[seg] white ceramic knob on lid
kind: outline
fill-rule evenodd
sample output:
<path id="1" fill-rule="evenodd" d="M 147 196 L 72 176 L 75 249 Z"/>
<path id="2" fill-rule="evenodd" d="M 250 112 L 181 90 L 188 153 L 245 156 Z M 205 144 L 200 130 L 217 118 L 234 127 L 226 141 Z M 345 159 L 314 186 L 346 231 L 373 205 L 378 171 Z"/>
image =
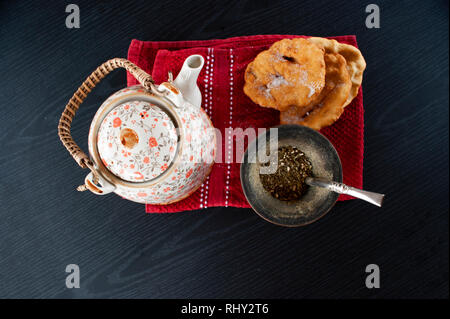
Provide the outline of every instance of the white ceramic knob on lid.
<path id="1" fill-rule="evenodd" d="M 144 182 L 149 181 L 159 176 L 166 171 L 175 158 L 178 142 L 177 132 L 173 122 L 166 112 L 156 105 L 146 101 L 128 101 L 117 106 L 108 113 L 99 126 L 97 144 L 98 152 L 103 163 L 114 175 L 128 182 Z"/>

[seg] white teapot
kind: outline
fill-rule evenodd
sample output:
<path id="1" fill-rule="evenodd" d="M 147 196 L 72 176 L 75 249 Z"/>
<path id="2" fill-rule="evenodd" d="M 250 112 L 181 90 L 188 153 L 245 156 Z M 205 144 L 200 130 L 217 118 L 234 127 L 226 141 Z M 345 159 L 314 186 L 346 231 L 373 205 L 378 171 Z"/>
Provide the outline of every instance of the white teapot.
<path id="1" fill-rule="evenodd" d="M 170 72 L 168 81 L 156 86 L 150 75 L 129 61 L 117 58 L 107 61 L 94 71 L 79 88 L 67 105 L 61 117 L 58 128 L 60 139 L 80 166 L 91 170 L 78 190 L 89 190 L 99 196 L 114 192 L 126 199 L 141 203 L 158 204 L 169 204 L 185 198 L 194 192 L 202 183 L 211 171 L 215 155 L 216 141 L 213 125 L 205 112 L 201 107 L 201 93 L 196 83 L 198 75 L 204 64 L 204 58 L 199 55 L 192 55 L 186 59 L 177 78 L 173 81 Z M 88 141 L 90 158 L 85 154 L 72 139 L 70 129 L 72 120 L 79 106 L 87 95 L 109 72 L 120 67 L 124 68 L 134 76 L 142 84 L 125 88 L 111 95 L 99 108 L 91 123 Z"/>

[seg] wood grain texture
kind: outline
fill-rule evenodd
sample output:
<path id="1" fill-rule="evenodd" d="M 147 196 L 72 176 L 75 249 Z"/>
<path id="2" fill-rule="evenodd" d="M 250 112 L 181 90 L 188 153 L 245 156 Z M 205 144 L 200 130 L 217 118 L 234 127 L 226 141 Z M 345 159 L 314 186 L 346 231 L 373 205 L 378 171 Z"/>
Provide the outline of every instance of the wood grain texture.
<path id="1" fill-rule="evenodd" d="M 7 298 L 221 298 L 448 298 L 448 196 L 449 192 L 448 145 L 448 1 L 378 1 L 381 11 L 381 29 L 365 29 L 365 3 L 358 1 L 230 1 L 206 3 L 202 1 L 112 1 L 96 3 L 84 0 L 76 2 L 81 9 L 81 29 L 65 28 L 65 1 L 50 4 L 40 1 L 0 2 L 1 80 L 0 146 L 0 297 Z M 101 197 L 75 191 L 87 172 L 80 169 L 61 144 L 57 135 L 57 124 L 64 106 L 83 79 L 101 63 L 113 57 L 125 57 L 131 39 L 152 40 L 177 40 L 222 38 L 234 36 L 272 33 L 301 34 L 321 36 L 355 34 L 368 65 L 364 78 L 365 136 L 364 182 L 367 189 L 387 193 L 385 208 L 379 209 L 359 201 L 340 203 L 325 218 L 304 228 L 286 229 L 265 222 L 249 209 L 215 208 L 187 213 L 160 215 L 145 214 L 144 207 L 111 195 Z M 125 72 L 118 71 L 112 74 L 93 91 L 81 108 L 73 124 L 73 137 L 86 151 L 89 124 L 97 108 L 107 96 L 125 85 Z M 377 263 L 381 269 L 381 289 L 367 289 L 364 284 L 366 264 Z M 65 289 L 65 266 L 71 263 L 79 264 L 81 271 L 81 289 Z"/>

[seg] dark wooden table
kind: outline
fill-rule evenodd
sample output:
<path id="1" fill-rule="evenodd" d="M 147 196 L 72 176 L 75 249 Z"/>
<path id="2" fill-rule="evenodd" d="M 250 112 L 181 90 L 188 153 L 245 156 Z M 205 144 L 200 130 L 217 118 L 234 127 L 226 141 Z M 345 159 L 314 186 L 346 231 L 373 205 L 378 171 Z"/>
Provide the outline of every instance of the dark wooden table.
<path id="1" fill-rule="evenodd" d="M 108 1 L 97 2 L 80 0 L 81 26 L 78 30 L 65 27 L 67 1 L 5 1 L 0 3 L 0 68 L 1 72 L 0 111 L 0 297 L 79 298 L 139 297 L 152 298 L 391 298 L 448 297 L 449 163 L 449 136 L 448 1 L 376 1 L 381 10 L 381 28 L 366 29 L 366 1 L 225 1 L 221 2 L 189 1 Z M 113 57 L 126 57 L 130 39 L 153 40 L 207 39 L 270 33 L 300 34 L 324 36 L 355 34 L 368 65 L 364 78 L 365 134 L 364 184 L 366 189 L 387 193 L 385 205 L 382 210 L 361 201 L 340 202 L 325 218 L 304 228 L 288 229 L 267 223 L 249 209 L 218 208 L 175 214 L 145 214 L 144 207 L 112 195 L 101 197 L 74 191 L 86 174 L 70 157 L 59 141 L 56 128 L 63 107 L 83 79 L 102 62 Z M 97 108 L 107 96 L 125 85 L 125 72 L 119 70 L 106 79 L 89 97 L 74 122 L 73 137 L 86 150 L 89 124 Z M 365 266 L 374 263 L 381 269 L 381 289 L 366 289 Z M 65 267 L 69 264 L 78 264 L 81 272 L 81 289 L 67 289 Z"/>

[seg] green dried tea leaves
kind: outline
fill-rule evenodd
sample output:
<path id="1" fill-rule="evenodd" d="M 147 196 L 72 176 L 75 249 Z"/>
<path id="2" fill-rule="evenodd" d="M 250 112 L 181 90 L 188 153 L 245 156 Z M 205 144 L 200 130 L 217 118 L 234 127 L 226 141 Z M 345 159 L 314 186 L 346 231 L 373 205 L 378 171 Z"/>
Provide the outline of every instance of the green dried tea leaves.
<path id="1" fill-rule="evenodd" d="M 305 192 L 308 187 L 305 182 L 305 178 L 312 176 L 312 166 L 309 160 L 303 152 L 292 146 L 283 146 L 277 149 L 278 166 L 276 172 L 272 174 L 260 174 L 260 178 L 263 186 L 272 196 L 280 200 L 287 201 L 299 199 Z M 260 165 L 269 166 L 270 162 Z"/>

